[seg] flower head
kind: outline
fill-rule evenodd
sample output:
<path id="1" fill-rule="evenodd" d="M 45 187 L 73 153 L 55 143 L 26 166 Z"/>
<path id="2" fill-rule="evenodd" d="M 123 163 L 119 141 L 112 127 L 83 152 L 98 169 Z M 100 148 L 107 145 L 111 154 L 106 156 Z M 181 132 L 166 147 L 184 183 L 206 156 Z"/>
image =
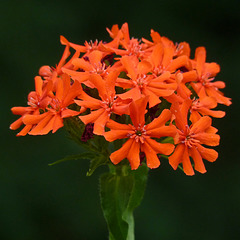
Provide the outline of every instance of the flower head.
<path id="1" fill-rule="evenodd" d="M 151 41 L 144 38 L 138 39 L 130 36 L 128 23 L 124 23 L 121 27 L 114 25 L 107 30 L 112 40 L 108 42 L 99 40 L 93 41 L 86 41 L 81 45 L 70 42 L 61 35 L 60 39 L 61 43 L 65 48 L 61 58 L 55 68 L 45 65 L 40 68 L 39 75 L 35 77 L 35 90 L 29 93 L 27 107 L 12 107 L 12 113 L 21 116 L 9 126 L 14 130 L 24 125 L 18 136 L 31 135 L 44 135 L 50 132 L 54 133 L 66 123 L 69 131 L 78 142 L 84 142 L 84 146 L 90 146 L 96 151 L 108 154 L 110 149 L 114 149 L 110 155 L 111 162 L 116 165 L 126 158 L 130 163 L 132 169 L 137 169 L 145 158 L 148 168 L 155 168 L 160 165 L 159 154 L 168 156 L 170 165 L 175 169 L 182 163 L 184 172 L 188 175 L 193 175 L 195 170 L 202 173 L 206 172 L 203 159 L 213 162 L 217 159 L 218 153 L 214 150 L 205 146 L 215 146 L 219 144 L 220 136 L 216 134 L 217 129 L 212 126 L 212 118 L 221 118 L 225 116 L 225 111 L 215 110 L 219 103 L 229 106 L 231 102 L 230 98 L 225 97 L 221 91 L 225 86 L 224 82 L 214 80 L 221 68 L 214 62 L 210 63 L 206 62 L 206 50 L 203 46 L 196 49 L 194 60 L 190 56 L 190 45 L 186 42 L 175 43 L 152 29 L 150 34 Z M 69 121 L 63 120 L 70 117 Z"/>

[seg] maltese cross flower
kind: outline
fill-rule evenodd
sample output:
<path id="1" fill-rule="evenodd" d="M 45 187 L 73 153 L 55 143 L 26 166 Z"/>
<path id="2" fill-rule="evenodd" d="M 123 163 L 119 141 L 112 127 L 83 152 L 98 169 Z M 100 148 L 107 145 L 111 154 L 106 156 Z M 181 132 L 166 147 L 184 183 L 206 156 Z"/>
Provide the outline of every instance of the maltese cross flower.
<path id="1" fill-rule="evenodd" d="M 218 153 L 214 150 L 202 146 L 202 144 L 210 146 L 215 146 L 219 145 L 220 136 L 216 134 L 217 129 L 212 127 L 212 119 L 208 116 L 201 117 L 198 121 L 194 122 L 191 126 L 188 125 L 187 120 L 188 111 L 191 104 L 191 100 L 189 99 L 182 104 L 181 109 L 178 103 L 174 103 L 171 108 L 172 111 L 176 118 L 175 120 L 178 131 L 179 136 L 174 139 L 177 146 L 173 154 L 169 158 L 169 162 L 172 167 L 176 170 L 179 164 L 182 163 L 184 171 L 186 175 L 194 175 L 193 167 L 189 157 L 193 159 L 195 171 L 196 170 L 201 173 L 205 173 L 206 171 L 202 158 L 211 162 L 215 161 L 218 157 Z"/>
<path id="2" fill-rule="evenodd" d="M 151 123 L 145 125 L 145 116 L 146 106 L 148 101 L 148 97 L 144 97 L 132 102 L 130 105 L 130 115 L 133 125 L 121 124 L 111 120 L 107 123 L 107 127 L 111 129 L 110 131 L 105 133 L 104 135 L 107 141 L 111 142 L 115 140 L 120 139 L 128 138 L 121 148 L 111 154 L 110 157 L 111 161 L 115 164 L 117 164 L 121 161 L 126 158 L 130 161 L 131 169 L 137 169 L 140 164 L 140 152 L 145 153 L 147 162 L 147 166 L 150 168 L 157 168 L 160 164 L 157 154 L 161 154 L 168 155 L 172 153 L 174 149 L 174 145 L 169 143 L 162 144 L 151 138 L 158 138 L 166 136 L 172 136 L 172 137 L 176 135 L 176 129 L 174 125 L 169 126 L 165 126 L 166 122 L 171 119 L 172 114 L 171 114 L 170 110 L 166 109 L 163 111 L 159 117 L 154 119 Z"/>
<path id="3" fill-rule="evenodd" d="M 110 72 L 105 81 L 100 75 L 94 74 L 90 76 L 89 81 L 95 86 L 98 91 L 99 95 L 101 99 L 97 99 L 90 96 L 83 91 L 79 97 L 82 100 L 75 100 L 76 104 L 84 108 L 91 110 L 90 114 L 84 115 L 79 117 L 84 124 L 94 123 L 94 128 L 93 133 L 98 135 L 102 135 L 105 131 L 105 127 L 106 123 L 110 118 L 111 114 L 114 113 L 121 115 L 129 112 L 128 111 L 129 103 L 133 100 L 129 99 L 123 100 L 116 95 L 115 87 L 115 83 L 119 73 L 118 71 Z"/>

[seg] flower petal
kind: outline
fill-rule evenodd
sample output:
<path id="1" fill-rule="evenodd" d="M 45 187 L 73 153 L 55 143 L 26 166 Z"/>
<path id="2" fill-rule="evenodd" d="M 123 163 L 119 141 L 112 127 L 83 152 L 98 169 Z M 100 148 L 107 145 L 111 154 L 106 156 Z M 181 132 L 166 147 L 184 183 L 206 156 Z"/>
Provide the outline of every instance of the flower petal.
<path id="1" fill-rule="evenodd" d="M 19 136 L 24 136 L 31 130 L 32 126 L 33 125 L 27 125 L 16 135 Z"/>
<path id="2" fill-rule="evenodd" d="M 181 163 L 182 161 L 183 155 L 185 148 L 186 148 L 184 144 L 178 144 L 173 153 L 169 158 L 169 164 L 174 168 L 172 169 L 176 170 L 180 162 Z"/>
<path id="3" fill-rule="evenodd" d="M 160 76 L 159 76 L 155 78 L 152 79 L 151 82 L 161 83 L 162 82 L 169 79 L 171 77 L 171 73 L 168 71 L 163 72 Z"/>
<path id="4" fill-rule="evenodd" d="M 125 92 L 125 93 L 117 95 L 121 98 L 125 100 L 126 99 L 131 99 L 136 100 L 142 97 L 141 91 L 140 91 L 138 87 L 135 87 L 131 89 L 130 90 Z"/>
<path id="5" fill-rule="evenodd" d="M 114 141 L 118 139 L 122 139 L 127 138 L 128 134 L 129 134 L 129 130 L 110 130 L 112 131 L 105 132 L 104 135 L 105 139 L 110 142 Z"/>
<path id="6" fill-rule="evenodd" d="M 200 154 L 195 147 L 191 147 L 193 148 L 189 149 L 191 156 L 194 162 L 194 166 L 195 170 L 196 170 L 201 173 L 205 173 L 206 171 L 202 158 Z"/>
<path id="7" fill-rule="evenodd" d="M 119 72 L 117 71 L 112 71 L 114 72 L 110 72 L 107 77 L 105 81 L 105 85 L 107 94 L 108 96 L 115 95 L 116 91 L 115 93 L 115 86 L 117 78 L 119 74 Z"/>
<path id="8" fill-rule="evenodd" d="M 76 67 L 80 69 L 82 69 L 86 71 L 91 71 L 93 68 L 91 64 L 87 61 L 83 60 L 85 59 L 79 58 L 75 58 L 74 60 L 73 58 L 72 64 Z"/>
<path id="9" fill-rule="evenodd" d="M 63 73 L 65 73 L 69 75 L 74 81 L 79 81 L 80 83 L 85 81 L 89 79 L 90 73 L 88 72 L 80 72 L 72 70 L 66 69 L 67 68 L 62 68 Z"/>
<path id="10" fill-rule="evenodd" d="M 205 67 L 205 72 L 210 73 L 211 73 L 210 77 L 216 76 L 218 72 L 219 74 L 220 70 L 220 66 L 216 63 L 212 62 L 214 63 L 206 63 L 204 67 Z"/>
<path id="11" fill-rule="evenodd" d="M 158 128 L 164 125 L 165 125 L 166 122 L 171 119 L 172 114 L 170 110 L 166 109 L 164 109 L 160 115 L 160 116 L 156 118 L 150 123 L 146 126 L 146 130 L 148 131 L 154 129 L 154 128 Z"/>
<path id="12" fill-rule="evenodd" d="M 101 60 L 103 56 L 103 53 L 101 51 L 95 50 L 91 52 L 89 53 L 91 54 L 88 54 L 89 59 L 90 63 L 94 66 L 95 65 L 99 65 L 97 64 L 101 63 Z"/>
<path id="13" fill-rule="evenodd" d="M 62 110 L 61 114 L 61 118 L 66 118 L 79 115 L 80 113 L 80 112 L 69 109 L 64 109 L 66 110 Z"/>
<path id="14" fill-rule="evenodd" d="M 59 115 L 55 115 L 57 116 L 55 117 L 53 126 L 52 133 L 54 133 L 60 128 L 64 126 L 63 121 L 63 120 Z"/>
<path id="15" fill-rule="evenodd" d="M 185 130 L 187 123 L 186 119 L 183 116 L 181 112 L 180 107 L 178 102 L 173 102 L 171 107 L 171 111 L 174 116 L 175 116 L 175 120 L 177 128 L 181 130 Z"/>
<path id="16" fill-rule="evenodd" d="M 99 116 L 106 110 L 102 108 L 99 109 L 94 111 L 91 111 L 91 113 L 87 115 L 81 116 L 78 117 L 80 118 L 82 122 L 84 122 L 85 125 L 89 123 L 94 123 Z"/>
<path id="17" fill-rule="evenodd" d="M 149 96 L 149 108 L 150 108 L 156 105 L 161 102 L 158 96 L 157 95 L 146 88 L 145 87 L 142 91 L 142 92 L 145 96 Z"/>
<path id="18" fill-rule="evenodd" d="M 159 167 L 160 163 L 159 159 L 156 152 L 153 149 L 149 144 L 145 141 L 143 145 L 141 147 L 141 151 L 145 153 L 146 157 L 147 166 L 150 168 L 155 168 Z"/>
<path id="19" fill-rule="evenodd" d="M 12 113 L 15 115 L 23 115 L 32 111 L 33 111 L 33 108 L 31 107 L 14 107 L 12 108 L 11 109 Z"/>
<path id="20" fill-rule="evenodd" d="M 42 78 L 40 76 L 36 76 L 35 79 L 35 87 L 36 93 L 40 96 L 42 96 L 43 82 Z"/>
<path id="21" fill-rule="evenodd" d="M 204 65 L 206 61 L 206 51 L 204 47 L 198 47 L 195 52 L 196 67 L 198 75 L 201 76 L 202 74 L 202 70 L 203 72 Z"/>
<path id="22" fill-rule="evenodd" d="M 174 89 L 167 89 L 167 85 L 166 88 L 162 89 L 154 87 L 148 86 L 148 89 L 152 92 L 159 97 L 164 97 L 169 96 L 174 93 Z"/>
<path id="23" fill-rule="evenodd" d="M 147 142 L 156 153 L 164 154 L 165 155 L 169 155 L 173 152 L 174 148 L 175 148 L 173 144 L 167 143 L 160 143 L 152 139 L 149 138 L 144 141 Z"/>
<path id="24" fill-rule="evenodd" d="M 132 127 L 126 124 L 124 124 L 118 123 L 110 119 L 107 123 L 106 126 L 111 129 L 118 130 L 128 130 L 128 131 L 132 130 Z"/>
<path id="25" fill-rule="evenodd" d="M 161 65 L 163 57 L 164 49 L 162 44 L 160 43 L 158 43 L 158 45 L 157 43 L 153 49 L 151 56 L 152 64 L 153 62 L 154 67 L 157 67 Z"/>
<path id="26" fill-rule="evenodd" d="M 121 61 L 123 65 L 126 69 L 128 73 L 128 74 L 131 78 L 135 80 L 137 77 L 137 71 L 135 63 L 136 65 L 136 58 L 134 57 L 127 56 L 123 56 L 121 59 Z"/>
<path id="27" fill-rule="evenodd" d="M 90 82 L 92 82 L 97 89 L 98 89 L 99 96 L 104 100 L 106 98 L 107 94 L 105 84 L 105 82 L 100 75 L 96 74 L 91 74 L 89 78 Z"/>
<path id="28" fill-rule="evenodd" d="M 170 64 L 168 65 L 167 70 L 171 72 L 173 72 L 180 68 L 181 67 L 185 66 L 186 64 L 187 66 L 188 58 L 188 57 L 184 55 L 182 56 L 180 56 L 172 60 Z"/>
<path id="29" fill-rule="evenodd" d="M 183 169 L 185 174 L 188 175 L 192 176 L 193 174 L 194 176 L 194 172 L 189 156 L 188 149 L 189 148 L 185 147 L 182 158 Z"/>
<path id="30" fill-rule="evenodd" d="M 32 115 L 28 114 L 23 116 L 23 123 L 26 125 L 33 125 L 37 124 L 48 115 L 50 114 L 47 112 L 44 113 L 39 115 Z"/>
<path id="31" fill-rule="evenodd" d="M 232 104 L 231 99 L 231 98 L 226 97 L 221 93 L 223 92 L 221 92 L 214 87 L 210 87 L 206 88 L 206 91 L 208 95 L 214 97 L 217 101 L 217 102 L 228 106 Z"/>
<path id="32" fill-rule="evenodd" d="M 42 134 L 41 132 L 44 128 L 47 125 L 54 115 L 52 113 L 48 112 L 47 113 L 43 119 L 37 123 L 37 124 L 29 133 L 30 135 L 43 135 L 44 133 Z"/>
<path id="33" fill-rule="evenodd" d="M 110 157 L 111 161 L 115 164 L 118 164 L 119 162 L 127 157 L 128 153 L 130 150 L 132 144 L 134 140 L 132 139 L 130 139 L 126 141 L 121 148 L 111 154 Z"/>
<path id="34" fill-rule="evenodd" d="M 47 134 L 53 129 L 55 120 L 57 116 L 61 117 L 58 115 L 53 116 L 50 120 L 49 120 L 45 126 L 46 127 L 43 127 L 41 131 L 41 135 L 46 135 Z"/>
<path id="35" fill-rule="evenodd" d="M 213 162 L 218 158 L 218 154 L 215 150 L 206 148 L 199 144 L 196 144 L 196 147 L 200 154 L 201 154 L 202 158 L 207 160 L 211 162 Z"/>
<path id="36" fill-rule="evenodd" d="M 68 107 L 69 105 L 73 103 L 74 99 L 82 94 L 83 91 L 81 85 L 78 81 L 75 81 L 71 86 L 69 81 L 69 85 L 67 84 L 68 85 L 64 87 L 64 97 L 62 102 L 62 106 L 64 107 Z M 67 88 L 69 89 L 66 89 Z"/>
<path id="37" fill-rule="evenodd" d="M 177 130 L 175 126 L 173 125 L 171 126 L 164 126 L 147 131 L 147 134 L 152 137 L 154 138 L 169 137 L 175 137 L 177 133 Z"/>
<path id="38" fill-rule="evenodd" d="M 184 83 L 194 81 L 196 81 L 198 76 L 197 75 L 196 71 L 195 70 L 191 70 L 193 71 L 190 71 L 182 73 L 183 78 L 182 81 Z"/>
<path id="39" fill-rule="evenodd" d="M 22 118 L 24 117 L 21 117 L 15 121 L 10 125 L 10 129 L 13 130 L 15 130 L 19 128 L 23 123 Z"/>
<path id="40" fill-rule="evenodd" d="M 92 98 L 92 100 L 91 101 L 87 100 L 84 101 L 80 100 L 74 100 L 74 102 L 78 105 L 82 107 L 88 108 L 92 110 L 98 109 L 101 108 L 101 101 L 97 99 Z"/>
<path id="41" fill-rule="evenodd" d="M 202 132 L 195 134 L 194 138 L 195 138 L 200 141 L 200 144 L 204 144 L 210 146 L 215 146 L 219 145 L 220 137 L 219 135 L 210 133 Z"/>
<path id="42" fill-rule="evenodd" d="M 137 70 L 139 74 L 146 74 L 150 72 L 152 68 L 152 67 L 151 63 L 145 60 L 142 60 L 137 66 Z"/>
<path id="43" fill-rule="evenodd" d="M 164 53 L 162 63 L 161 65 L 166 68 L 170 63 L 172 61 L 174 53 L 174 49 L 171 47 L 165 47 L 164 49 Z"/>
<path id="44" fill-rule="evenodd" d="M 131 167 L 132 170 L 134 170 L 138 168 L 140 164 L 140 155 L 139 157 L 140 151 L 140 142 L 136 142 L 135 139 L 132 143 L 131 147 L 128 153 L 127 158 L 129 160 Z"/>
<path id="45" fill-rule="evenodd" d="M 105 111 L 96 119 L 96 121 L 94 123 L 94 128 L 93 133 L 97 135 L 103 135 L 105 131 L 105 127 L 106 123 L 109 119 L 110 117 L 109 112 Z"/>
<path id="46" fill-rule="evenodd" d="M 190 133 L 194 133 L 196 134 L 204 131 L 211 126 L 212 122 L 212 119 L 210 117 L 206 116 L 202 117 L 198 120 L 198 121 L 193 124 L 191 128 Z"/>
<path id="47" fill-rule="evenodd" d="M 145 123 L 145 115 L 147 103 L 149 98 L 148 97 L 144 97 L 132 102 L 129 106 L 130 110 L 130 116 L 133 124 L 136 128 L 140 126 L 139 125 L 143 126 Z"/>

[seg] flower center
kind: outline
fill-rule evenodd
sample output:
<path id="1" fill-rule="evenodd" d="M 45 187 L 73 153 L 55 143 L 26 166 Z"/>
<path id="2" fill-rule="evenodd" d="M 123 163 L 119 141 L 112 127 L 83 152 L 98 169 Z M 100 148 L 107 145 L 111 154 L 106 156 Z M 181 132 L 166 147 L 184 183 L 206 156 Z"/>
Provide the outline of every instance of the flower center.
<path id="1" fill-rule="evenodd" d="M 52 111 L 50 110 L 52 109 L 57 112 L 58 112 L 64 109 L 63 107 L 62 109 L 61 102 L 58 100 L 60 99 L 55 98 L 53 99 L 52 100 L 48 107 L 51 108 L 48 110 Z"/>
<path id="2" fill-rule="evenodd" d="M 144 143 L 146 137 L 147 138 L 148 138 L 147 133 L 145 129 L 145 125 L 143 126 L 142 127 L 140 123 L 139 126 L 137 128 L 133 126 L 133 131 L 135 132 L 131 134 L 130 133 L 128 137 L 130 138 L 134 138 L 136 142 L 137 142 L 141 141 L 139 142 Z"/>
<path id="3" fill-rule="evenodd" d="M 154 68 L 153 71 L 153 75 L 157 77 L 159 76 L 164 72 L 165 68 L 164 66 L 158 66 Z"/>
<path id="4" fill-rule="evenodd" d="M 142 132 L 140 130 L 136 130 L 135 134 L 138 136 L 142 136 Z"/>
<path id="5" fill-rule="evenodd" d="M 143 74 L 138 74 L 137 78 L 134 82 L 133 80 L 134 85 L 138 87 L 140 90 L 141 92 L 142 90 L 146 84 L 146 81 L 147 75 Z"/>
<path id="6" fill-rule="evenodd" d="M 93 73 L 98 74 L 102 76 L 106 74 L 108 74 L 107 71 L 107 69 L 105 63 L 100 63 L 100 61 L 97 65 L 96 62 L 93 66 L 93 70 L 90 71 L 90 73 Z"/>
<path id="7" fill-rule="evenodd" d="M 141 52 L 142 48 L 137 39 L 131 39 L 127 49 L 129 53 L 129 56 L 134 55 L 139 56 Z"/>
<path id="8" fill-rule="evenodd" d="M 94 43 L 91 39 L 90 42 L 87 42 L 86 40 L 85 44 L 84 44 L 89 51 L 96 50 L 97 50 L 98 46 L 98 40 L 94 40 L 96 41 Z"/>
<path id="9" fill-rule="evenodd" d="M 104 101 L 102 101 L 102 105 L 107 111 L 111 112 L 113 109 L 114 105 L 116 105 L 116 102 L 117 96 L 112 95 L 110 96 Z"/>
<path id="10" fill-rule="evenodd" d="M 28 103 L 28 105 L 34 108 L 37 108 L 40 104 L 38 100 L 39 99 L 35 99 L 32 97 L 30 97 Z"/>
<path id="11" fill-rule="evenodd" d="M 207 73 L 203 75 L 199 78 L 201 79 L 199 79 L 203 86 L 208 87 L 211 85 L 211 81 L 215 80 L 213 79 L 215 78 L 210 78 L 209 79 L 210 75 L 211 74 Z"/>
<path id="12" fill-rule="evenodd" d="M 190 133 L 190 129 L 188 125 L 187 128 L 188 129 L 184 132 L 179 132 L 179 139 L 180 143 L 185 144 L 188 148 L 192 148 L 192 146 L 193 146 L 197 143 L 199 143 L 199 140 L 195 139 L 194 136 L 195 134 L 194 133 Z"/>
<path id="13" fill-rule="evenodd" d="M 202 105 L 198 99 L 197 99 L 193 101 L 191 106 L 191 110 L 196 110 L 202 107 Z"/>
<path id="14" fill-rule="evenodd" d="M 34 108 L 38 108 L 40 105 L 40 98 L 39 94 L 36 93 L 38 92 L 31 92 L 28 97 L 28 101 L 27 104 L 32 107 Z"/>

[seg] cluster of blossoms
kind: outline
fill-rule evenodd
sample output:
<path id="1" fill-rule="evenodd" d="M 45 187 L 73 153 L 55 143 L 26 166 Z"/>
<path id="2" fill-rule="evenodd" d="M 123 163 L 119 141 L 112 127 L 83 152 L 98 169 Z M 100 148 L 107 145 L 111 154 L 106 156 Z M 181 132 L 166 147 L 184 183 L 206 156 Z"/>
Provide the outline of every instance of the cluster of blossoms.
<path id="1" fill-rule="evenodd" d="M 170 165 L 175 169 L 181 164 L 185 173 L 193 176 L 195 170 L 202 173 L 206 172 L 203 159 L 213 162 L 218 158 L 218 152 L 202 145 L 213 146 L 218 146 L 220 138 L 212 124 L 212 118 L 222 118 L 226 113 L 215 109 L 218 104 L 231 105 L 231 99 L 224 96 L 220 90 L 226 86 L 223 81 L 213 81 L 220 69 L 219 64 L 206 62 L 206 51 L 204 47 L 197 47 L 194 59 L 190 59 L 190 48 L 188 43 L 184 42 L 176 44 L 151 29 L 151 40 L 130 38 L 127 22 L 119 29 L 118 25 L 114 25 L 111 29 L 107 29 L 112 39 L 109 43 L 95 41 L 81 45 L 71 43 L 61 35 L 61 43 L 66 46 L 63 55 L 57 67 L 42 66 L 39 71 L 39 76 L 35 76 L 35 91 L 28 93 L 28 107 L 12 107 L 12 113 L 22 116 L 9 127 L 14 130 L 24 125 L 18 136 L 47 134 L 51 131 L 55 132 L 64 125 L 64 119 L 73 117 L 81 119 L 80 124 L 86 125 L 82 139 L 86 141 L 96 135 L 103 136 L 108 143 L 121 139 L 121 146 L 110 154 L 111 160 L 115 165 L 127 157 L 132 169 L 137 169 L 142 161 L 146 161 L 148 168 L 156 168 L 160 165 L 159 156 L 168 156 Z"/>

